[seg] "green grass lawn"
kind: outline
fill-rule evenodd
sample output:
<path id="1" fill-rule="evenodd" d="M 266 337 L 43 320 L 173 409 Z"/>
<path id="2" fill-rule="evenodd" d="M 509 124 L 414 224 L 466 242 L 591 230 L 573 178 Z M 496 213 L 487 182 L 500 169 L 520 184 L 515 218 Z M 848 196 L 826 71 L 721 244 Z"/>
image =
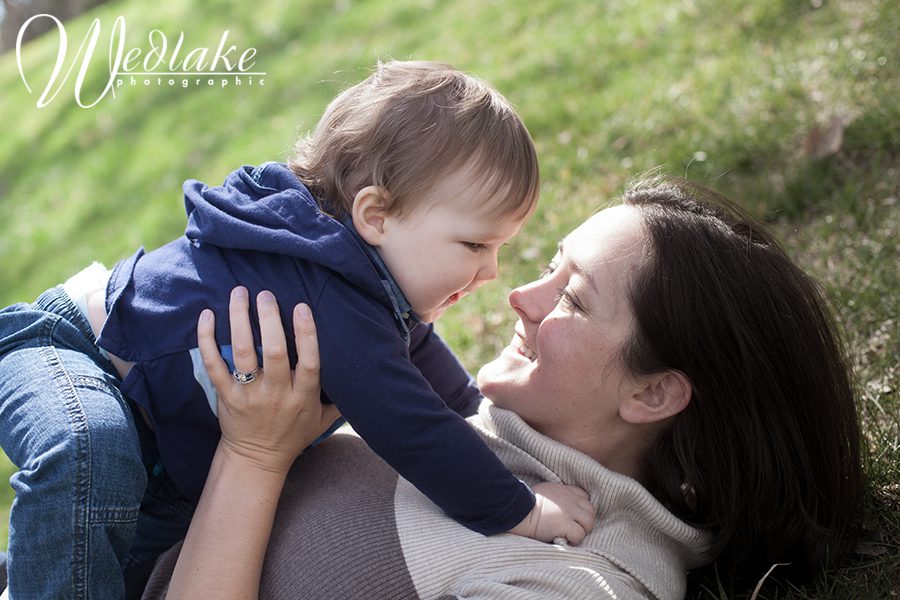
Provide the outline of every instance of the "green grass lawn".
<path id="1" fill-rule="evenodd" d="M 105 54 L 114 17 L 126 17 L 128 46 L 147 47 L 147 31 L 157 28 L 173 39 L 183 30 L 187 47 L 215 46 L 226 28 L 231 43 L 257 49 L 255 69 L 266 72 L 264 85 L 236 87 L 124 86 L 89 110 L 74 105 L 72 77 L 51 104 L 39 110 L 20 79 L 14 53 L 0 57 L 0 257 L 0 305 L 31 298 L 95 259 L 111 264 L 141 245 L 152 248 L 181 234 L 184 222 L 180 183 L 190 177 L 217 183 L 237 165 L 285 158 L 298 132 L 311 128 L 335 91 L 362 78 L 378 57 L 444 60 L 493 82 L 519 108 L 535 139 L 542 167 L 542 200 L 537 214 L 503 254 L 500 279 L 448 313 L 439 328 L 473 371 L 509 340 L 513 316 L 504 301 L 510 288 L 535 276 L 537 263 L 550 258 L 559 238 L 622 190 L 635 173 L 654 168 L 706 182 L 772 223 L 791 254 L 822 282 L 845 330 L 857 381 L 869 486 L 866 536 L 852 564 L 800 589 L 764 583 L 759 598 L 890 598 L 900 596 L 900 306 L 898 150 L 900 143 L 900 53 L 896 42 L 900 13 L 892 0 L 651 0 L 519 2 L 515 0 L 325 1 L 258 0 L 250 11 L 238 0 L 128 2 L 112 2 L 66 25 L 72 56 L 95 16 L 103 27 L 97 53 Z M 24 47 L 31 87 L 48 74 L 59 43 L 53 34 Z M 693 578 L 691 598 L 740 598 L 751 593 L 709 575 Z M 98 90 L 105 81 L 103 57 L 88 72 L 86 90 Z M 3 486 L 1 504 L 8 506 L 12 493 Z"/>

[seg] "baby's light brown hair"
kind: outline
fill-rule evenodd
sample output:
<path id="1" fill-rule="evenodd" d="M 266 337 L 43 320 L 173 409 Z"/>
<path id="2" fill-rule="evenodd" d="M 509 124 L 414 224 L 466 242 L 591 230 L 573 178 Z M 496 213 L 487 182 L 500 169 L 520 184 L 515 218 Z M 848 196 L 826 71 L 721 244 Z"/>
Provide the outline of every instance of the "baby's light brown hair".
<path id="1" fill-rule="evenodd" d="M 493 205 L 485 208 L 493 215 L 525 218 L 533 211 L 539 193 L 539 175 L 536 154 L 531 138 L 524 124 L 508 101 L 487 83 L 442 63 L 411 61 L 380 62 L 369 77 L 339 94 L 329 105 L 312 134 L 299 140 L 288 163 L 290 168 L 311 191 L 324 210 L 339 217 L 349 214 L 356 192 L 369 185 L 381 186 L 388 191 L 389 203 L 386 207 L 389 213 L 405 216 L 420 208 L 418 202 L 432 186 L 455 170 L 471 165 L 480 178 L 479 189 L 487 192 Z"/>

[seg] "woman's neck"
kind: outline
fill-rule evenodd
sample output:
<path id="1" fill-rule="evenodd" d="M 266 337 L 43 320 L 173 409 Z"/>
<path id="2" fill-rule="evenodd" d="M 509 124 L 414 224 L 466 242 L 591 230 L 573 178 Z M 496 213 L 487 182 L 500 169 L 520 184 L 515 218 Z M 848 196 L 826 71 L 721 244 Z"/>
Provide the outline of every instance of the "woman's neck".
<path id="1" fill-rule="evenodd" d="M 611 430 L 602 432 L 593 431 L 577 437 L 559 441 L 589 456 L 608 469 L 630 477 L 649 488 L 652 480 L 646 457 L 656 433 L 656 429 L 649 430 L 648 426 L 635 425 L 619 421 Z"/>

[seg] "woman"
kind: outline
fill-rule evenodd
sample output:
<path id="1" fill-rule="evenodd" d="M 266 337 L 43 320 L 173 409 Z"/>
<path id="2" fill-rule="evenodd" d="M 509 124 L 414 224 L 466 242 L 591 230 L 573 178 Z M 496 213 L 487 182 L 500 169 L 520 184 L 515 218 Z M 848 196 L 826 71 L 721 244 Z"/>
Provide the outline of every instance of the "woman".
<path id="1" fill-rule="evenodd" d="M 541 278 L 511 292 L 508 301 L 519 317 L 510 346 L 479 372 L 478 383 L 487 401 L 471 422 L 506 465 L 525 482 L 558 481 L 586 489 L 596 510 L 596 526 L 578 547 L 547 545 L 505 535 L 482 537 L 456 525 L 352 438 L 337 436 L 302 456 L 288 478 L 262 574 L 262 597 L 539 597 L 680 598 L 684 593 L 686 571 L 716 559 L 727 573 L 759 578 L 772 563 L 785 562 L 800 577 L 841 558 L 853 542 L 861 498 L 858 423 L 842 347 L 820 291 L 768 234 L 722 198 L 691 183 L 658 181 L 639 185 L 625 193 L 622 204 L 593 215 L 560 243 L 559 251 Z M 230 519 L 225 492 L 214 487 L 203 492 L 205 507 L 194 521 L 172 583 L 173 597 L 188 597 L 216 583 L 230 596 L 256 596 L 263 541 L 243 546 L 239 532 L 214 528 L 217 519 Z M 296 446 L 279 451 L 263 446 L 277 456 L 277 479 L 263 495 L 265 510 L 242 511 L 250 533 L 263 538 L 272 526 L 272 506 Z M 228 406 L 268 401 L 264 385 L 236 387 L 208 346 L 207 358 Z M 223 470 L 211 485 L 238 487 L 269 467 L 267 462 L 255 468 Z M 172 552 L 159 563 L 146 596 L 157 594 L 176 555 Z M 266 356 L 263 381 L 287 382 L 286 367 Z M 299 398 L 314 379 L 307 373 L 288 396 Z M 237 307 L 232 322 L 246 322 L 246 307 Z M 302 344 L 310 322 L 295 324 Z M 203 321 L 199 332 L 209 341 L 209 321 Z M 223 541 L 214 553 L 209 546 L 216 539 Z M 302 405 L 316 402 L 312 391 Z"/>

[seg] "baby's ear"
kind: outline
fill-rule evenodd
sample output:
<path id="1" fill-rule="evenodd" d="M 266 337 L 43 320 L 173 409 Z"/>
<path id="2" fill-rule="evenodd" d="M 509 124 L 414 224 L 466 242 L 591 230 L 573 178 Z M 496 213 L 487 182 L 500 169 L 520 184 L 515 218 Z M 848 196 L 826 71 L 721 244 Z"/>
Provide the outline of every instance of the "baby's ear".
<path id="1" fill-rule="evenodd" d="M 622 419 L 632 424 L 658 422 L 676 415 L 686 408 L 690 402 L 692 391 L 692 385 L 686 375 L 676 370 L 670 370 L 642 379 L 640 384 L 636 386 L 635 391 L 619 406 L 619 413 Z"/>
<path id="2" fill-rule="evenodd" d="M 376 247 L 380 245 L 384 234 L 384 222 L 387 215 L 387 209 L 389 197 L 386 189 L 379 186 L 370 185 L 359 190 L 354 198 L 351 214 L 354 226 L 362 238 L 369 244 Z"/>

